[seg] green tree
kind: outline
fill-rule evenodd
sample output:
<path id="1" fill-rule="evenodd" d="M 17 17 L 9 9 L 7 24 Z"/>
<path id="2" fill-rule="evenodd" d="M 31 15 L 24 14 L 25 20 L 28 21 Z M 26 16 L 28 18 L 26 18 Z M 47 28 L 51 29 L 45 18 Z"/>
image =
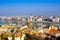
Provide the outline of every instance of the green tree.
<path id="1" fill-rule="evenodd" d="M 18 25 L 18 22 L 16 22 L 16 25 Z"/>
<path id="2" fill-rule="evenodd" d="M 8 34 L 6 32 L 4 35 L 3 33 L 3 38 L 8 38 Z"/>
<path id="3" fill-rule="evenodd" d="M 29 38 L 25 36 L 24 39 L 25 40 L 31 40 Z"/>
<path id="4" fill-rule="evenodd" d="M 14 32 L 14 28 L 12 28 L 11 32 L 13 33 Z"/>

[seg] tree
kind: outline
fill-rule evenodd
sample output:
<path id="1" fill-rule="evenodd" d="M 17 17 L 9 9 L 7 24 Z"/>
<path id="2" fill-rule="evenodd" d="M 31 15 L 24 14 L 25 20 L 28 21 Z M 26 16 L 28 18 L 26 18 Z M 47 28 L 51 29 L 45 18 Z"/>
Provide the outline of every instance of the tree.
<path id="1" fill-rule="evenodd" d="M 14 32 L 14 28 L 12 28 L 11 32 L 13 33 Z"/>
<path id="2" fill-rule="evenodd" d="M 16 25 L 18 25 L 18 22 L 16 22 Z"/>
<path id="3" fill-rule="evenodd" d="M 29 38 L 25 36 L 24 39 L 25 40 L 29 40 Z"/>

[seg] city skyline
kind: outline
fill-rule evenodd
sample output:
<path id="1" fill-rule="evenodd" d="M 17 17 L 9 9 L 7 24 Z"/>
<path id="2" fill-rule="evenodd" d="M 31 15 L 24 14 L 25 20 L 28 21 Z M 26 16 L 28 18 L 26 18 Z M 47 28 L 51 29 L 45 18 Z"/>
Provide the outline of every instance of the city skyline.
<path id="1" fill-rule="evenodd" d="M 58 15 L 59 17 L 60 13 L 60 0 L 0 0 L 0 16 L 29 16 L 31 14 L 34 16 L 54 16 Z"/>

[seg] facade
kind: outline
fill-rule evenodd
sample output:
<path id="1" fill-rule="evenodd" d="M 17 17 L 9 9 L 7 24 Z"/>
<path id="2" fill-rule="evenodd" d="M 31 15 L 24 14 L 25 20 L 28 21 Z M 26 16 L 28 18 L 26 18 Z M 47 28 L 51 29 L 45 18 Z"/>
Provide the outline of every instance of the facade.
<path id="1" fill-rule="evenodd" d="M 40 22 L 42 21 L 42 18 L 37 18 L 37 21 Z"/>

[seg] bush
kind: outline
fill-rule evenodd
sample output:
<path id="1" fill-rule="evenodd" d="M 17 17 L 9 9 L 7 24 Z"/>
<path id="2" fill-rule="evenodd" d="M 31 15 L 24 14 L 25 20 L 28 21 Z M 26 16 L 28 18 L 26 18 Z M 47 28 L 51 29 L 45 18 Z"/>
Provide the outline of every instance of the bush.
<path id="1" fill-rule="evenodd" d="M 28 37 L 24 37 L 24 40 L 29 40 L 29 38 Z"/>
<path id="2" fill-rule="evenodd" d="M 15 40 L 14 36 L 12 39 L 13 40 Z"/>
<path id="3" fill-rule="evenodd" d="M 13 33 L 14 32 L 14 28 L 12 28 L 11 32 Z"/>
<path id="4" fill-rule="evenodd" d="M 59 35 L 56 39 L 56 40 L 60 40 L 60 36 Z"/>

